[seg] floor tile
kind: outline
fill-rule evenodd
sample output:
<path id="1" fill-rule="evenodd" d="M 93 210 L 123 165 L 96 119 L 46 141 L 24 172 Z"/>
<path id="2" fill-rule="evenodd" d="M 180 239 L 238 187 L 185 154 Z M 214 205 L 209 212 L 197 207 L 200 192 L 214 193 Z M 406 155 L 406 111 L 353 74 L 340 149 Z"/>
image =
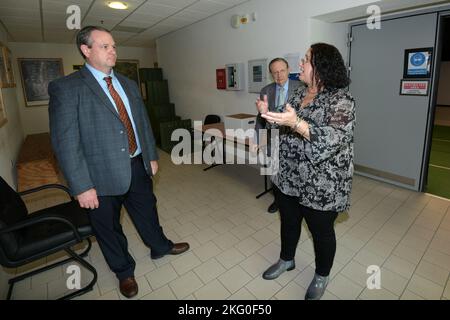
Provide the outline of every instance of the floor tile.
<path id="1" fill-rule="evenodd" d="M 214 279 L 218 277 L 222 274 L 226 272 L 226 270 L 217 260 L 213 258 L 206 262 L 195 268 L 194 271 L 199 278 L 204 282 L 202 283 L 207 283 Z"/>
<path id="2" fill-rule="evenodd" d="M 235 266 L 235 267 L 229 270 L 220 276 L 219 275 L 218 279 L 225 287 L 229 292 L 233 294 L 243 287 L 247 283 L 252 280 L 252 279 L 249 274 L 244 271 L 240 266 Z"/>

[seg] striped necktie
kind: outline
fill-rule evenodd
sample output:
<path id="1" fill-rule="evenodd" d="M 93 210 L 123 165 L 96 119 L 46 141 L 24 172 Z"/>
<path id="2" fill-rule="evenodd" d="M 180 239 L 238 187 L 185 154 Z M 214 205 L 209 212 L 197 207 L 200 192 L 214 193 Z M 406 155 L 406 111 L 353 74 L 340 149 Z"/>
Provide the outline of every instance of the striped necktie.
<path id="1" fill-rule="evenodd" d="M 137 148 L 137 145 L 134 131 L 131 122 L 124 104 L 120 96 L 114 88 L 112 82 L 112 77 L 105 77 L 104 79 L 106 82 L 110 93 L 116 105 L 118 112 L 120 118 L 126 129 L 128 139 L 130 156 L 134 154 Z"/>

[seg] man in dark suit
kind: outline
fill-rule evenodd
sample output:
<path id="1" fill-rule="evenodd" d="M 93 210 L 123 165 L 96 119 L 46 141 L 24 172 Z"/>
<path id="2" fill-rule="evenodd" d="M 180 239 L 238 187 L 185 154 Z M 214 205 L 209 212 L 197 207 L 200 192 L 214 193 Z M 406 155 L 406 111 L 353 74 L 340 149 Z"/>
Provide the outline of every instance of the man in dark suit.
<path id="1" fill-rule="evenodd" d="M 264 129 L 269 129 L 266 125 L 266 120 L 262 117 L 260 112 L 261 108 L 267 108 L 263 112 L 272 111 L 282 111 L 290 95 L 301 86 L 301 82 L 297 80 L 289 80 L 289 66 L 287 61 L 283 58 L 278 57 L 272 60 L 269 64 L 269 70 L 273 78 L 274 82 L 264 87 L 260 93 L 260 97 L 256 102 L 258 113 L 255 126 L 256 142 L 253 146 L 253 151 L 256 151 L 259 147 L 259 130 Z M 274 199 L 268 210 L 269 213 L 274 213 L 279 209 Z M 268 150 L 268 154 L 270 154 L 270 150 Z M 268 136 L 268 143 L 270 140 Z"/>
<path id="2" fill-rule="evenodd" d="M 148 118 L 137 84 L 133 81 L 113 71 L 117 57 L 115 44 L 110 32 L 105 28 L 89 26 L 81 29 L 77 35 L 77 46 L 86 63 L 81 70 L 70 75 L 51 82 L 49 86 L 50 101 L 49 106 L 50 130 L 52 144 L 60 166 L 72 192 L 76 197 L 81 207 L 90 209 L 90 220 L 101 250 L 110 268 L 119 279 L 121 293 L 128 298 L 135 296 L 139 292 L 134 276 L 135 262 L 128 251 L 127 242 L 120 223 L 120 212 L 123 204 L 144 243 L 151 249 L 151 259 L 158 259 L 167 254 L 179 254 L 190 249 L 187 243 L 174 243 L 165 237 L 159 222 L 151 178 L 158 170 L 158 156 L 152 131 Z"/>

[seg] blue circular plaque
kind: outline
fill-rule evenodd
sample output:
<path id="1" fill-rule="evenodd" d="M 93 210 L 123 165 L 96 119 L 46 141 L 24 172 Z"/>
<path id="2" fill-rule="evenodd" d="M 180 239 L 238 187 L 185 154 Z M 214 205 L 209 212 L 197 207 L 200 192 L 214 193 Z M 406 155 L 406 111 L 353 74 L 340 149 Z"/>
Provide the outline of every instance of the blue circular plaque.
<path id="1" fill-rule="evenodd" d="M 410 63 L 414 66 L 419 66 L 423 65 L 426 59 L 426 57 L 423 53 L 419 52 L 414 54 L 413 54 L 410 59 Z"/>

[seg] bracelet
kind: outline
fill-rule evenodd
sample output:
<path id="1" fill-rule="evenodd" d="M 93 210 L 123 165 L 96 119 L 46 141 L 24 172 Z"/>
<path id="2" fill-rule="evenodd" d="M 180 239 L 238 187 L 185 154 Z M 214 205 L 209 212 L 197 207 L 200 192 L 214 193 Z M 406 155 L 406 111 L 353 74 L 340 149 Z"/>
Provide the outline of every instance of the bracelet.
<path id="1" fill-rule="evenodd" d="M 297 116 L 296 123 L 294 127 L 293 126 L 293 131 L 296 132 L 299 127 L 301 122 L 303 119 L 299 116 Z"/>

